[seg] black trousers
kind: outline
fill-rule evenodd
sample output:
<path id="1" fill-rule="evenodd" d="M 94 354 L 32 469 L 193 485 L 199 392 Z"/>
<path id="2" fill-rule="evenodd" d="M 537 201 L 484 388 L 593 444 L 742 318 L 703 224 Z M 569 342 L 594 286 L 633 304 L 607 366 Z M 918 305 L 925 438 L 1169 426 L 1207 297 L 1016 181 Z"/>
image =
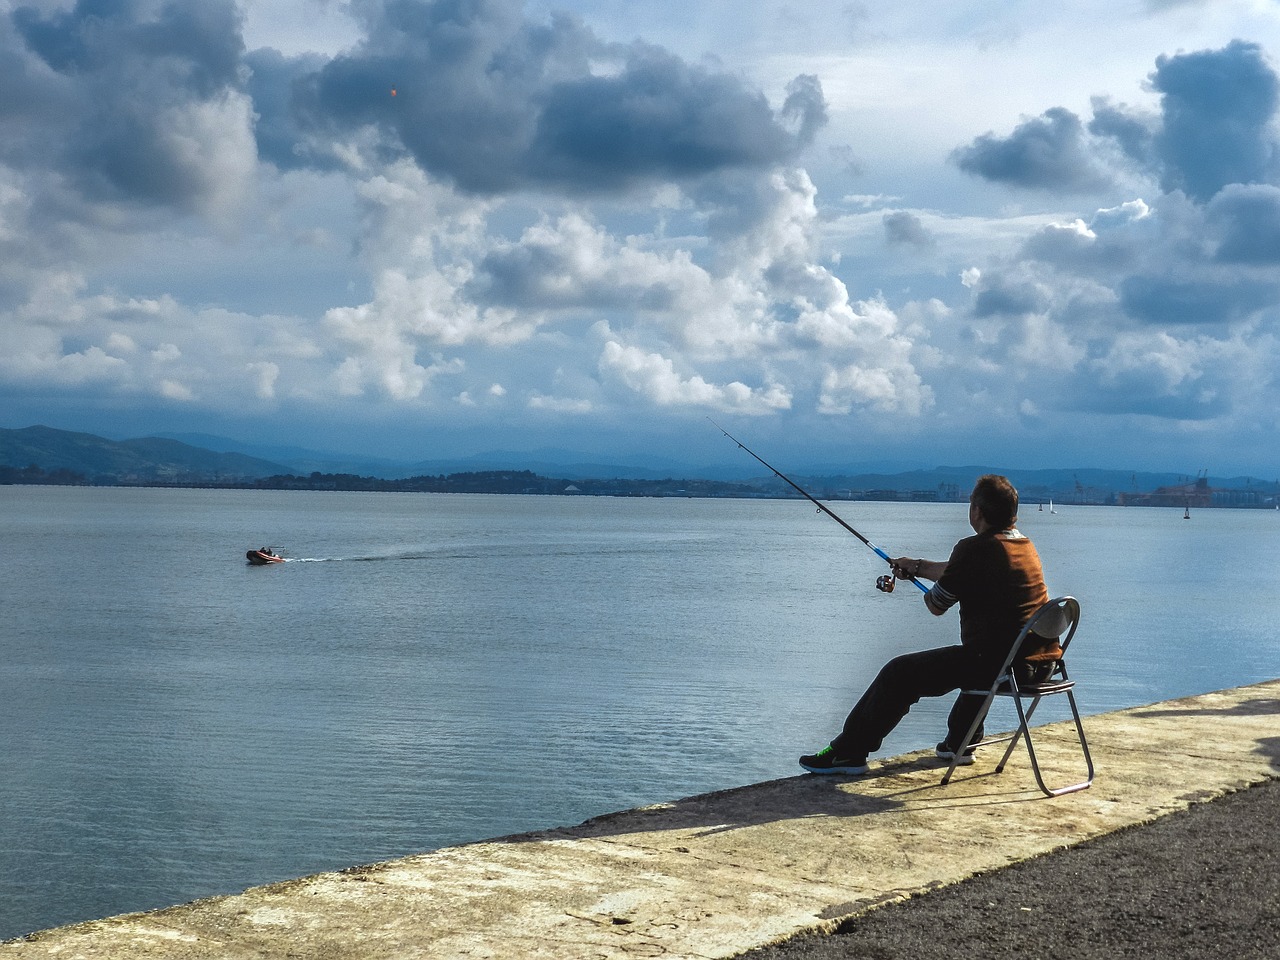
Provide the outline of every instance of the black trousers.
<path id="1" fill-rule="evenodd" d="M 841 758 L 863 757 L 879 749 L 884 739 L 921 698 L 942 696 L 961 688 L 978 689 L 990 686 L 1001 665 L 1000 661 L 981 658 L 967 646 L 955 645 L 899 656 L 888 662 L 849 714 L 842 732 L 831 743 Z M 982 705 L 984 697 L 963 694 L 957 698 L 948 718 L 947 743 L 958 746 Z M 976 733 L 981 738 L 981 726 Z"/>

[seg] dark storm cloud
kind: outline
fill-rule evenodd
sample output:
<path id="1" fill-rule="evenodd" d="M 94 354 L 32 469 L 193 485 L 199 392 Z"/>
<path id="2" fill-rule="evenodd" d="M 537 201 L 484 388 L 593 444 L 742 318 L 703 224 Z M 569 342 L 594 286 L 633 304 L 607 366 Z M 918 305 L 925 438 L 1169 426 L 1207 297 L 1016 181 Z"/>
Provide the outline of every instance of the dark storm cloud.
<path id="1" fill-rule="evenodd" d="M 1275 302 L 1280 289 L 1274 284 L 1251 282 L 1234 279 L 1219 282 L 1184 280 L 1163 275 L 1155 276 L 1138 275 L 1124 279 L 1119 288 L 1121 305 L 1126 314 L 1136 319 L 1162 327 L 1195 324 L 1219 325 L 1239 320 Z"/>
<path id="2" fill-rule="evenodd" d="M 1263 185 L 1247 186 L 1231 185 L 1219 192 L 1206 210 L 1209 223 L 1221 232 L 1221 240 L 1216 252 L 1216 258 L 1219 262 L 1257 265 L 1280 264 L 1280 188 Z"/>
<path id="3" fill-rule="evenodd" d="M 730 75 L 688 63 L 649 44 L 605 44 L 577 19 L 559 15 L 537 23 L 525 19 L 520 0 L 369 0 L 351 7 L 362 20 L 364 40 L 349 53 L 333 58 L 286 57 L 273 50 L 244 51 L 236 0 L 80 0 L 70 9 L 45 13 L 34 7 L 18 7 L 0 25 L 0 114 L 6 129 L 0 159 L 60 177 L 89 199 L 195 208 L 252 165 L 253 140 L 245 153 L 238 139 L 248 127 L 247 97 L 252 97 L 257 155 L 282 169 L 335 167 L 349 144 L 357 141 L 375 160 L 407 155 L 426 171 L 472 192 L 493 193 L 531 188 L 570 192 L 617 191 L 639 183 L 689 180 L 726 169 L 758 169 L 794 158 L 826 121 L 826 105 L 816 78 L 797 77 L 777 112 L 762 94 Z M 224 164 L 229 150 L 240 150 L 230 165 Z"/>
<path id="4" fill-rule="evenodd" d="M 1107 184 L 1099 141 L 1109 141 L 1142 173 L 1157 176 L 1164 192 L 1180 190 L 1198 203 L 1205 203 L 1228 184 L 1275 183 L 1279 172 L 1274 122 L 1280 100 L 1280 82 L 1259 45 L 1237 40 L 1220 49 L 1160 57 L 1150 78 L 1151 88 L 1161 95 L 1160 113 L 1151 114 L 1112 104 L 1106 97 L 1095 97 L 1087 130 L 1073 112 L 1059 106 L 1018 126 L 1007 138 L 989 133 L 954 151 L 951 159 L 964 170 L 989 180 L 1026 188 L 1086 190 Z"/>
<path id="5" fill-rule="evenodd" d="M 159 64 L 167 80 L 205 98 L 234 80 L 242 48 L 239 33 L 239 13 L 231 0 L 210 0 L 197 4 L 170 2 L 160 6 L 154 19 L 142 20 L 145 10 L 156 6 L 132 0 L 80 0 L 71 10 L 45 18 L 31 8 L 18 7 L 13 14 L 14 25 L 29 47 L 57 73 L 88 75 L 109 71 L 127 73 L 141 61 L 148 73 Z"/>
<path id="6" fill-rule="evenodd" d="M 815 75 L 799 75 L 790 82 L 787 89 L 787 96 L 780 113 L 782 121 L 792 127 L 799 144 L 808 145 L 828 120 L 827 106 L 819 78 Z"/>
<path id="7" fill-rule="evenodd" d="M 552 83 L 586 74 L 597 45 L 577 23 L 561 16 L 544 25 L 525 24 L 520 17 L 520 4 L 504 0 L 397 1 L 362 5 L 367 37 L 355 51 L 337 57 L 310 73 L 298 71 L 289 91 L 291 116 L 275 110 L 259 128 L 260 149 L 273 161 L 296 165 L 298 158 L 323 158 L 327 144 L 370 128 L 384 133 L 385 149 L 407 151 L 421 167 L 475 191 L 501 191 L 520 180 L 519 158 L 532 138 L 536 116 L 529 98 Z M 282 133 L 281 121 L 303 132 L 299 144 L 267 142 Z"/>
<path id="8" fill-rule="evenodd" d="M 540 25 L 521 19 L 521 4 L 512 0 L 440 0 L 429 2 L 402 1 L 366 6 L 368 38 L 359 48 L 292 82 L 293 121 L 305 133 L 326 138 L 373 127 L 404 148 L 423 169 L 475 192 L 495 192 L 547 186 L 574 191 L 614 190 L 645 181 L 689 179 L 724 168 L 762 167 L 788 159 L 809 142 L 826 118 L 825 103 L 815 78 L 797 78 L 777 115 L 762 95 L 735 78 L 693 66 L 660 49 L 640 43 L 623 46 L 600 42 L 581 22 L 562 15 Z M 315 152 L 278 137 L 280 126 L 259 131 L 260 150 L 278 163 L 292 164 Z M 284 117 L 274 100 L 263 116 L 278 124 Z M 288 64 L 266 64 L 276 76 L 288 77 Z"/>
<path id="9" fill-rule="evenodd" d="M 1155 138 L 1155 147 L 1164 165 L 1162 184 L 1166 190 L 1181 189 L 1194 199 L 1206 202 L 1227 184 L 1268 182 L 1277 175 L 1273 124 L 1280 86 L 1259 45 L 1236 40 L 1223 49 L 1158 58 L 1152 86 L 1162 94 L 1162 128 Z"/>
<path id="10" fill-rule="evenodd" d="M 72 9 L 47 16 L 32 8 L 17 8 L 10 18 L 11 29 L 0 36 L 8 48 L 0 52 L 6 75 L 17 75 L 19 90 L 41 90 L 38 114 L 28 110 L 22 117 L 29 135 L 21 141 L 27 157 L 13 157 L 18 146 L 11 140 L 5 154 L 20 160 L 40 154 L 44 167 L 62 174 L 91 198 L 185 205 L 195 202 L 208 181 L 191 155 L 189 142 L 173 132 L 174 109 L 214 102 L 238 87 L 241 55 L 240 14 L 233 0 L 204 0 L 200 3 L 145 4 L 134 0 L 80 0 Z M 3 112 L 7 122 L 15 111 L 9 93 Z"/>
<path id="11" fill-rule="evenodd" d="M 1018 316 L 1041 312 L 1048 306 L 1045 292 L 1032 284 L 1018 281 L 1006 281 L 998 277 L 984 277 L 974 300 L 974 316 L 981 318 L 997 316 Z"/>
<path id="12" fill-rule="evenodd" d="M 763 96 L 746 90 L 736 79 L 699 70 L 658 49 L 634 48 L 622 73 L 611 77 L 588 77 L 557 85 L 547 92 L 529 151 L 530 169 L 534 177 L 597 188 L 613 188 L 644 179 L 688 179 L 726 167 L 763 167 L 788 157 L 796 141 L 776 120 Z M 809 107 L 799 108 L 803 126 L 808 123 Z"/>
<path id="13" fill-rule="evenodd" d="M 1084 136 L 1084 128 L 1078 116 L 1065 108 L 1058 107 L 1047 110 L 1043 115 L 1020 124 L 1008 138 L 1001 138 L 992 133 L 979 136 L 968 146 L 956 149 L 950 158 L 963 170 L 986 179 L 1024 188 L 1078 191 L 1089 190 L 1104 184 L 1106 180 L 1093 161 Z"/>
<path id="14" fill-rule="evenodd" d="M 1097 137 L 1113 140 L 1123 153 L 1144 170 L 1154 169 L 1157 165 L 1154 146 L 1155 134 L 1159 123 L 1158 118 L 1134 113 L 1123 106 L 1114 106 L 1106 97 L 1095 97 L 1092 101 L 1093 116 L 1088 126 L 1089 132 Z"/>
<path id="15" fill-rule="evenodd" d="M 1134 371 L 1110 381 L 1101 381 L 1093 376 L 1076 381 L 1066 395 L 1069 407 L 1080 411 L 1113 415 L 1141 415 L 1160 419 L 1198 422 L 1213 419 L 1229 412 L 1233 405 L 1232 395 L 1220 389 L 1221 383 L 1211 375 L 1197 375 L 1171 389 L 1168 385 L 1142 371 Z"/>
<path id="16" fill-rule="evenodd" d="M 906 211 L 899 211 L 891 213 L 886 213 L 883 218 L 886 240 L 889 244 L 898 244 L 927 247 L 934 245 L 934 240 L 918 216 Z"/>
<path id="17" fill-rule="evenodd" d="M 0 120 L 4 125 L 4 135 L 0 137 L 0 157 L 20 163 L 26 158 L 43 154 L 49 149 L 49 137 L 41 133 L 49 124 L 49 118 L 59 116 L 65 108 L 63 104 L 65 94 L 40 61 L 26 47 L 25 41 L 16 30 L 11 18 L 0 19 Z"/>
<path id="18" fill-rule="evenodd" d="M 283 170 L 308 167 L 315 168 L 335 167 L 338 161 L 330 154 L 308 149 L 309 145 L 295 118 L 293 107 L 293 93 L 296 84 L 322 67 L 325 61 L 318 55 L 288 58 L 275 49 L 265 48 L 247 53 L 245 60 L 250 72 L 248 88 L 258 119 L 254 127 L 259 157 Z"/>

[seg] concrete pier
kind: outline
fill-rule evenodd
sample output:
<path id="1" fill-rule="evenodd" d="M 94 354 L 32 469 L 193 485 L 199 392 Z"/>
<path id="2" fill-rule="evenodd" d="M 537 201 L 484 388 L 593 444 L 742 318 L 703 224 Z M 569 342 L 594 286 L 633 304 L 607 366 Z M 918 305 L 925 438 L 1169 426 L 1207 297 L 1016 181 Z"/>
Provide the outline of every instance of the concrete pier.
<path id="1" fill-rule="evenodd" d="M 250 889 L 242 894 L 59 928 L 0 945 L 0 959 L 181 958 L 371 958 L 691 958 L 727 957 L 808 930 L 819 929 L 875 907 L 1155 818 L 1280 775 L 1280 680 L 1091 717 L 1084 722 L 1098 771 L 1092 789 L 1050 800 L 1038 791 L 1022 747 L 1001 775 L 992 773 L 998 750 L 989 749 L 945 787 L 939 784 L 943 768 L 930 751 L 875 762 L 864 778 L 803 775 L 598 818 L 577 826 L 443 849 L 395 861 Z M 1037 728 L 1037 751 L 1049 780 L 1079 780 L 1083 764 L 1069 723 Z"/>

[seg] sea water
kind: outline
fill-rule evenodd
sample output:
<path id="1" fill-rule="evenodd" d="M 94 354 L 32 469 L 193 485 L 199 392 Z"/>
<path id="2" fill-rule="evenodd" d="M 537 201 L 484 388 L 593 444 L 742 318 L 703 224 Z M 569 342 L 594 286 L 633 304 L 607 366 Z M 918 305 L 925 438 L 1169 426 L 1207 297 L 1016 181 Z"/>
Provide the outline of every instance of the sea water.
<path id="1" fill-rule="evenodd" d="M 932 618 L 909 582 L 888 595 L 873 589 L 884 562 L 805 501 L 596 498 L 0 486 L 0 939 L 67 922 L 162 906 L 278 880 L 521 831 L 570 824 L 611 811 L 800 773 L 795 757 L 825 744 L 880 665 L 892 655 L 956 641 L 955 615 Z M 1275 678 L 1278 666 L 1280 515 L 1265 511 L 1132 509 L 1023 504 L 1021 527 L 1040 547 L 1051 592 L 1078 596 L 1084 612 L 1071 663 L 1087 714 Z M 968 530 L 965 504 L 832 503 L 834 509 L 890 553 L 942 559 Z M 942 733 L 947 701 L 922 701 L 884 745 L 885 755 L 932 746 Z M 272 545 L 288 562 L 250 567 L 246 549 Z"/>

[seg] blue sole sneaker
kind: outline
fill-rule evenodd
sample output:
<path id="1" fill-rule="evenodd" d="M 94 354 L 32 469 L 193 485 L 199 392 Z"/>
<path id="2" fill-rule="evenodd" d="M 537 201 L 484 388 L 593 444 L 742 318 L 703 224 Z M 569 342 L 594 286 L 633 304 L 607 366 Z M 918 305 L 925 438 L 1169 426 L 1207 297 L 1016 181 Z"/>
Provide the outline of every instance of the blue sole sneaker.
<path id="1" fill-rule="evenodd" d="M 858 775 L 866 773 L 869 769 L 865 757 L 858 757 L 840 758 L 830 745 L 812 755 L 804 755 L 799 758 L 799 765 L 810 773 L 821 774 L 835 774 Z"/>

